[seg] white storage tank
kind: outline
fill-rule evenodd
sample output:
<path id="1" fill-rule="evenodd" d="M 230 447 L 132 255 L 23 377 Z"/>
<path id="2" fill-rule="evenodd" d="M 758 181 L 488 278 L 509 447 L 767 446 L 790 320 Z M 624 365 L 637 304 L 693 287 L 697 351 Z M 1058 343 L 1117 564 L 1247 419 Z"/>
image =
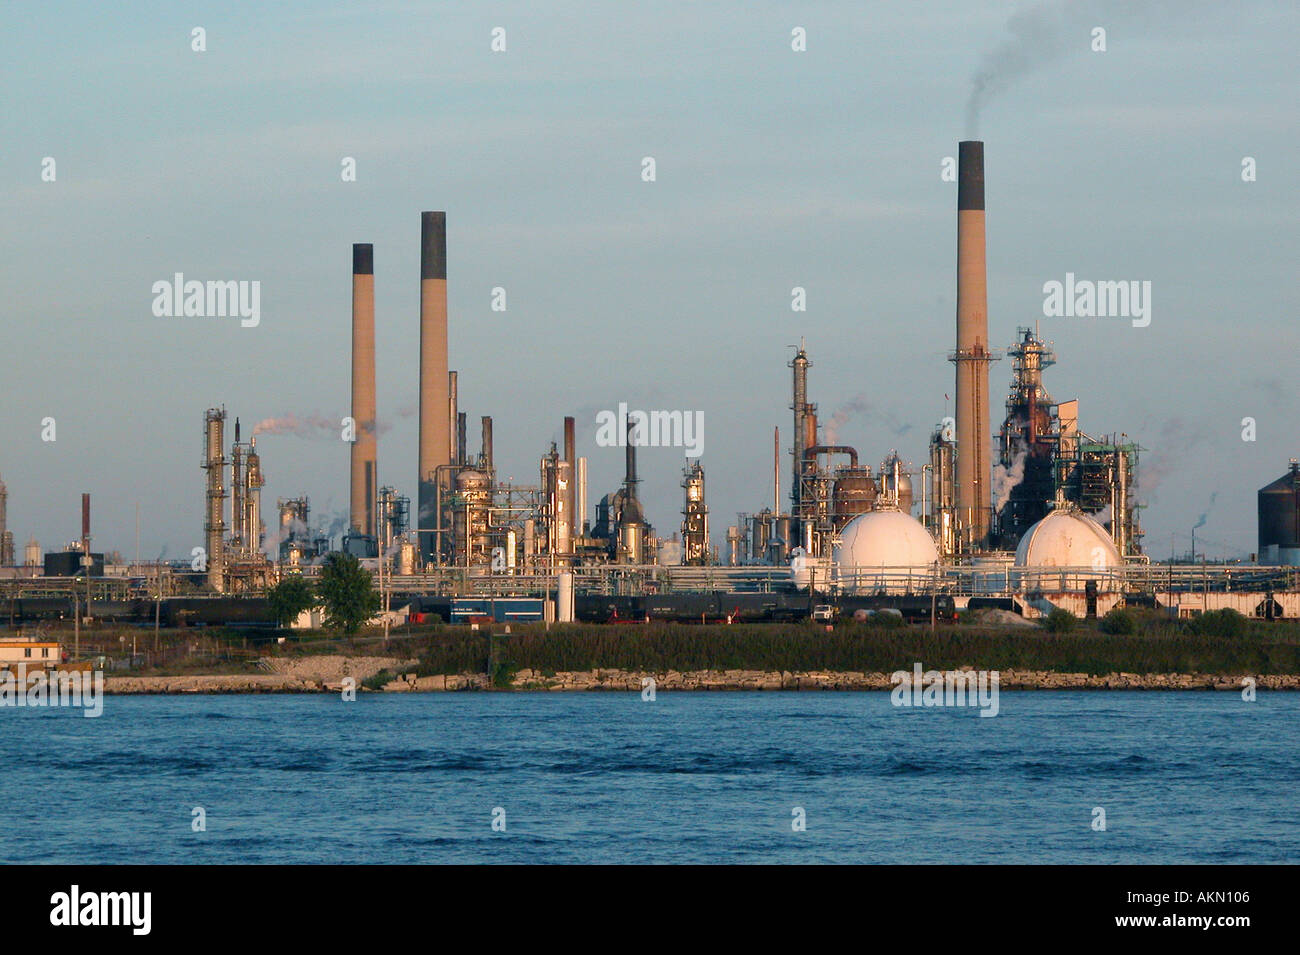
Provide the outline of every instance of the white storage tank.
<path id="1" fill-rule="evenodd" d="M 1057 591 L 1082 589 L 1090 579 L 1102 584 L 1114 580 L 1118 584 L 1114 570 L 1123 566 L 1124 562 L 1113 541 L 1103 526 L 1074 507 L 1060 507 L 1029 528 L 1018 546 L 1015 559 L 1021 590 Z"/>
<path id="2" fill-rule="evenodd" d="M 860 514 L 846 525 L 834 552 L 837 577 L 842 588 L 849 592 L 875 593 L 882 590 L 887 593 L 903 593 L 917 590 L 931 582 L 935 576 L 938 553 L 935 543 L 923 525 L 908 514 L 893 507 Z"/>

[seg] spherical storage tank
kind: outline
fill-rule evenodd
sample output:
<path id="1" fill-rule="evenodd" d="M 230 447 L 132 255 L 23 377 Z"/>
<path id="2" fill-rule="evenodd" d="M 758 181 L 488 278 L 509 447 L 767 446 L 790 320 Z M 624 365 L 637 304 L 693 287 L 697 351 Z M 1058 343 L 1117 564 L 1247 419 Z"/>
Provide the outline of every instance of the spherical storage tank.
<path id="1" fill-rule="evenodd" d="M 1124 562 L 1109 534 L 1101 524 L 1074 508 L 1059 508 L 1029 528 L 1018 546 L 1015 559 L 1022 588 L 1051 590 L 1081 588 L 1087 580 L 1108 578 L 1110 569 L 1122 566 Z M 1061 573 L 1062 568 L 1071 568 L 1070 574 Z"/>
<path id="2" fill-rule="evenodd" d="M 934 541 L 919 521 L 896 509 L 882 509 L 861 514 L 848 523 L 842 531 L 834 554 L 837 574 L 841 587 L 848 591 L 900 593 L 916 590 L 933 576 L 939 555 Z"/>

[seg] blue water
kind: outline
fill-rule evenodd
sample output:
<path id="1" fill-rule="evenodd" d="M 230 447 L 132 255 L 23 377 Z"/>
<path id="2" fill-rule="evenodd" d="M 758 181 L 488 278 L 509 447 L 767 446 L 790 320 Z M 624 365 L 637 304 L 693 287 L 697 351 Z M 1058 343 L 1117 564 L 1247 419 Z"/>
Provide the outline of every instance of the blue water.
<path id="1" fill-rule="evenodd" d="M 894 709 L 887 693 L 660 693 L 652 703 L 633 693 L 494 693 L 366 695 L 348 704 L 333 696 L 109 697 L 98 720 L 71 710 L 0 709 L 0 859 L 7 862 L 220 863 L 622 862 L 1143 863 L 1300 862 L 1300 694 L 1263 693 L 1251 704 L 1234 692 L 1003 692 L 997 718 L 979 718 L 973 709 Z M 792 807 L 805 809 L 808 831 L 792 832 Z M 191 831 L 192 808 L 206 810 L 207 832 Z M 1107 832 L 1092 831 L 1093 807 L 1106 810 Z M 505 809 L 506 832 L 491 830 L 493 807 Z"/>

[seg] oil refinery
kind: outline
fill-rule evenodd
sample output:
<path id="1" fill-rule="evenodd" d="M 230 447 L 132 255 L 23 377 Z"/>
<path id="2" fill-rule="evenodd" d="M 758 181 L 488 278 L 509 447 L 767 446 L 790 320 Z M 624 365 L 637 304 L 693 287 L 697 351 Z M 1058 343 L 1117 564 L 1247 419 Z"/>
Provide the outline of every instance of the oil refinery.
<path id="1" fill-rule="evenodd" d="M 1037 618 L 1057 608 L 1094 618 L 1120 605 L 1147 606 L 1183 616 L 1229 607 L 1256 618 L 1300 617 L 1300 467 L 1293 459 L 1287 472 L 1258 492 L 1258 553 L 1252 563 L 1153 562 L 1143 546 L 1140 447 L 1119 422 L 1084 431 L 1080 399 L 1054 399 L 1044 378 L 1059 358 L 1035 326 L 1022 326 L 1005 345 L 990 339 L 986 269 L 984 143 L 964 141 L 958 159 L 956 312 L 952 416 L 932 395 L 933 427 L 919 464 L 895 448 L 849 447 L 819 421 L 812 347 L 801 341 L 790 360 L 790 430 L 772 426 L 771 470 L 749 496 L 754 508 L 712 529 L 704 459 L 688 457 L 681 473 L 682 511 L 654 526 L 640 499 L 637 448 L 646 445 L 645 415 L 620 420 L 623 480 L 616 488 L 589 488 L 587 458 L 577 456 L 577 416 L 562 417 L 562 441 L 537 445 L 537 483 L 517 484 L 496 470 L 492 415 L 481 415 L 474 449 L 448 344 L 446 213 L 421 213 L 418 381 L 413 383 L 419 419 L 417 468 L 380 457 L 376 381 L 375 249 L 370 243 L 352 245 L 351 354 L 347 527 L 340 536 L 314 525 L 308 489 L 279 489 L 270 517 L 263 506 L 263 489 L 274 484 L 274 460 L 264 462 L 255 432 L 246 441 L 222 404 L 193 410 L 202 423 L 203 546 L 181 565 L 156 563 L 113 574 L 90 548 L 89 498 L 83 502 L 82 535 L 63 550 L 44 554 L 32 540 L 18 565 L 7 521 L 7 493 L 0 482 L 0 560 L 12 617 L 84 599 L 95 612 L 129 615 L 164 600 L 200 616 L 204 598 L 223 597 L 217 617 L 291 573 L 312 576 L 330 551 L 345 550 L 375 572 L 384 592 L 415 614 L 436 613 L 449 620 L 487 611 L 502 619 L 593 620 L 757 620 L 808 617 L 814 606 L 907 608 L 912 617 L 989 607 Z M 989 375 L 1005 368 L 1010 382 L 996 433 Z"/>

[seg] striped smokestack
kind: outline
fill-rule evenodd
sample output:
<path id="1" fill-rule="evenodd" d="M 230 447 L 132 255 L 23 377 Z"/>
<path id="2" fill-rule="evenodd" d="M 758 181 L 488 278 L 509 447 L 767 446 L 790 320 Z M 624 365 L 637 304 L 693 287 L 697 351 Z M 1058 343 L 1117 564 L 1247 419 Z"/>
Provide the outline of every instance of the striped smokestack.
<path id="1" fill-rule="evenodd" d="M 434 530 L 438 523 L 436 482 L 439 478 L 436 468 L 451 464 L 452 443 L 449 410 L 449 394 L 446 271 L 446 232 L 445 211 L 427 211 L 422 213 L 420 326 L 418 524 L 421 555 L 426 562 L 433 559 L 435 546 Z"/>
<path id="2" fill-rule="evenodd" d="M 376 503 L 377 440 L 376 429 L 374 279 L 373 272 L 373 245 L 366 243 L 353 244 L 352 293 L 352 397 L 351 414 L 356 428 L 350 456 L 350 524 L 353 532 L 372 537 L 376 535 L 375 509 Z"/>
<path id="3" fill-rule="evenodd" d="M 956 350 L 952 358 L 956 366 L 955 415 L 957 451 L 956 474 L 956 505 L 967 548 L 982 546 L 987 540 L 990 524 L 990 434 L 988 364 L 993 359 L 988 347 L 988 329 L 985 244 L 984 144 L 980 141 L 964 141 L 959 143 Z"/>

